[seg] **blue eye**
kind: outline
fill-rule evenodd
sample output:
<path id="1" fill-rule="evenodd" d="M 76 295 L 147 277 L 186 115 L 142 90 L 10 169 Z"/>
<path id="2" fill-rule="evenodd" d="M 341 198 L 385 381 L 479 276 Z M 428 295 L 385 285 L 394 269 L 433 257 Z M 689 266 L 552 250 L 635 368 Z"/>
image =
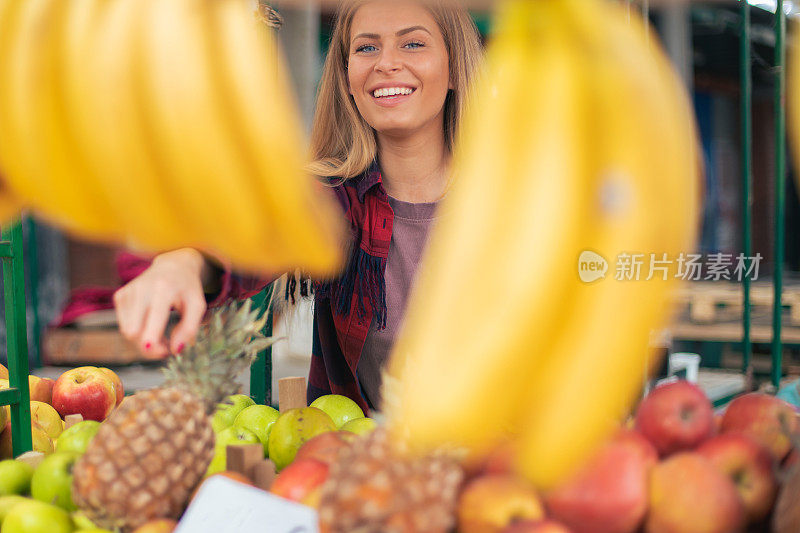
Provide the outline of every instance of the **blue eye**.
<path id="1" fill-rule="evenodd" d="M 359 46 L 356 50 L 356 52 L 371 52 L 377 49 L 376 48 L 376 47 L 372 45 L 361 45 L 363 46 Z"/>
<path id="2" fill-rule="evenodd" d="M 424 43 L 418 42 L 410 42 L 405 45 L 405 46 L 409 48 L 414 49 L 421 48 L 425 46 Z"/>

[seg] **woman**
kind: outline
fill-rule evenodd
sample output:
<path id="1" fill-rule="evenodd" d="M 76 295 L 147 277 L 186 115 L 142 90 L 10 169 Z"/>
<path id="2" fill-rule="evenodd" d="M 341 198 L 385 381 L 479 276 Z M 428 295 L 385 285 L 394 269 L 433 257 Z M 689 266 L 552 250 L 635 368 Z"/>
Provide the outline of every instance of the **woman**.
<path id="1" fill-rule="evenodd" d="M 312 171 L 330 185 L 351 224 L 354 238 L 350 260 L 340 279 L 318 284 L 315 296 L 315 328 L 308 394 L 309 402 L 320 395 L 334 393 L 349 396 L 365 410 L 380 406 L 380 370 L 387 357 L 403 316 L 408 295 L 439 200 L 445 195 L 454 140 L 464 107 L 468 84 L 480 60 L 479 36 L 467 12 L 455 2 L 422 3 L 409 0 L 370 0 L 344 4 L 338 12 L 319 90 L 311 141 Z M 228 298 L 250 296 L 263 288 L 265 281 L 239 276 L 220 269 L 194 249 L 182 249 L 158 255 L 148 270 L 114 294 L 121 333 L 139 345 L 146 356 L 156 359 L 182 350 L 195 336 L 206 309 L 206 295 L 215 294 L 211 306 Z M 171 307 L 183 315 L 168 341 L 163 336 Z"/>

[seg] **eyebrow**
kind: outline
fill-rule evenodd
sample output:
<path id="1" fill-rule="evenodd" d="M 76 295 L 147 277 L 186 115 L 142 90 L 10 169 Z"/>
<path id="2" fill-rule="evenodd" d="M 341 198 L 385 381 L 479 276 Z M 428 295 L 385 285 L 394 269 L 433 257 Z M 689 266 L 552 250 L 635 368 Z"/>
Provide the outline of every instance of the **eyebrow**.
<path id="1" fill-rule="evenodd" d="M 399 37 L 405 35 L 414 31 L 420 30 L 424 31 L 429 34 L 431 34 L 429 30 L 423 26 L 419 25 L 414 26 L 400 30 L 395 35 Z M 375 39 L 379 39 L 380 35 L 372 33 L 362 33 L 355 36 L 353 40 L 360 38 Z"/>

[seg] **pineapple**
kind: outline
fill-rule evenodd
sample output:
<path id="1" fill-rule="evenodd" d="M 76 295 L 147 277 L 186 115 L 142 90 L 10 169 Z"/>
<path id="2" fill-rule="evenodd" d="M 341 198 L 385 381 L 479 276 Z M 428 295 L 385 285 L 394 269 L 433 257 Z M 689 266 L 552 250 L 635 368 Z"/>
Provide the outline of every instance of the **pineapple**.
<path id="1" fill-rule="evenodd" d="M 391 442 L 383 429 L 376 429 L 340 451 L 336 461 L 331 466 L 329 477 L 321 488 L 319 513 L 321 530 L 327 533 L 445 533 L 452 530 L 456 522 L 455 516 L 458 494 L 463 478 L 463 471 L 454 460 L 443 455 L 413 459 L 405 457 L 400 445 Z"/>
<path id="2" fill-rule="evenodd" d="M 261 334 L 267 316 L 258 319 L 258 310 L 251 311 L 249 299 L 244 305 L 231 304 L 213 313 L 208 323 L 201 328 L 195 344 L 186 348 L 182 354 L 169 359 L 164 370 L 166 378 L 164 387 L 138 393 L 126 399 L 103 424 L 84 455 L 76 463 L 73 473 L 73 500 L 93 521 L 104 528 L 129 531 L 155 518 L 179 519 L 192 492 L 201 480 L 213 456 L 215 439 L 210 419 L 218 403 L 239 389 L 235 378 L 252 363 L 258 352 L 274 342 Z"/>
<path id="3" fill-rule="evenodd" d="M 783 470 L 780 476 L 781 485 L 774 508 L 773 525 L 772 531 L 776 533 L 795 533 L 800 531 L 800 462 L 792 463 L 788 460 L 785 464 L 791 464 Z M 800 454 L 800 433 L 792 433 L 786 421 L 782 421 L 783 429 L 793 443 L 793 454 Z"/>

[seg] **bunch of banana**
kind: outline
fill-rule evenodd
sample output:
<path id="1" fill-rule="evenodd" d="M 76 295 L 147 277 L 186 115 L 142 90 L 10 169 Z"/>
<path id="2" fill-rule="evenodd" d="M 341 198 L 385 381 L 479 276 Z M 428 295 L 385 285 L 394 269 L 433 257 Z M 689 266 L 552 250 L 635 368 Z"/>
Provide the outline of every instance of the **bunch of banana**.
<path id="1" fill-rule="evenodd" d="M 689 101 L 667 59 L 655 43 L 648 43 L 640 21 L 629 22 L 621 7 L 603 0 L 506 0 L 499 8 L 496 31 L 487 53 L 487 71 L 477 87 L 456 155 L 453 187 L 442 207 L 444 213 L 433 233 L 386 378 L 384 396 L 390 430 L 419 451 L 454 445 L 480 455 L 508 436 L 518 439 L 520 470 L 541 487 L 548 488 L 575 469 L 624 416 L 642 387 L 650 356 L 648 333 L 668 320 L 668 296 L 676 284 L 674 268 L 647 281 L 649 262 L 642 267 L 640 281 L 617 280 L 614 266 L 605 274 L 602 257 L 612 266 L 620 254 L 656 254 L 658 260 L 694 250 L 699 183 L 696 133 Z M 594 265 L 604 277 L 580 281 L 580 256 L 595 258 Z"/>
<path id="2" fill-rule="evenodd" d="M 341 218 L 331 198 L 317 190 L 312 178 L 303 173 L 303 146 L 297 113 L 274 35 L 254 19 L 252 10 L 242 0 L 0 0 L 0 176 L 0 215 L 6 216 L 18 206 L 28 207 L 70 231 L 91 239 L 121 241 L 152 252 L 190 245 L 227 259 L 243 269 L 277 271 L 299 267 L 312 273 L 331 274 L 340 262 Z"/>

